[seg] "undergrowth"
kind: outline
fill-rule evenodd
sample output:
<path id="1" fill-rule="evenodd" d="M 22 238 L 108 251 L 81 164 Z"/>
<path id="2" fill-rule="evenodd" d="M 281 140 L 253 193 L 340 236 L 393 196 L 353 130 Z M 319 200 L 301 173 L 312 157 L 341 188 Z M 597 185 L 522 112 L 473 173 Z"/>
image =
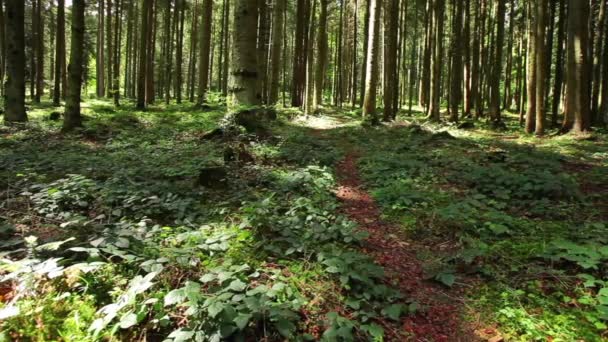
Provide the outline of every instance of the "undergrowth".
<path id="1" fill-rule="evenodd" d="M 340 151 L 298 127 L 279 122 L 275 128 L 277 139 L 249 140 L 244 147 L 251 152 L 256 163 L 229 166 L 228 180 L 218 190 L 197 185 L 200 169 L 224 164 L 222 143 L 200 139 L 204 132 L 214 128 L 222 111 L 203 113 L 172 106 L 144 112 L 117 111 L 100 101 L 88 103 L 86 128 L 73 136 L 58 135 L 58 124 L 45 119 L 50 109 L 35 110 L 31 124 L 24 130 L 3 129 L 0 153 L 0 172 L 3 185 L 1 212 L 2 238 L 0 260 L 0 340 L 140 340 L 161 338 L 168 341 L 269 340 L 382 340 L 384 320 L 396 320 L 415 309 L 401 294 L 383 284 L 383 270 L 358 250 L 364 236 L 351 221 L 337 213 L 338 204 L 332 191 L 336 187 L 331 167 L 340 157 Z"/>

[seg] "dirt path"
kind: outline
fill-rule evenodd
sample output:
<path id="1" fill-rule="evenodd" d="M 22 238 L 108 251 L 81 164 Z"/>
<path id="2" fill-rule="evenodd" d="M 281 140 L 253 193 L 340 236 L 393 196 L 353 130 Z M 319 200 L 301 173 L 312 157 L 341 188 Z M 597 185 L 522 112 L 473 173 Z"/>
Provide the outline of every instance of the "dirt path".
<path id="1" fill-rule="evenodd" d="M 401 233 L 399 227 L 383 222 L 381 218 L 381 212 L 371 196 L 363 187 L 357 168 L 357 154 L 349 153 L 343 161 L 338 164 L 337 173 L 339 184 L 337 195 L 343 205 L 342 210 L 349 218 L 358 223 L 361 228 L 369 232 L 369 237 L 363 251 L 373 257 L 378 264 L 384 267 L 388 283 L 396 287 L 407 297 L 419 303 L 421 307 L 416 314 L 405 317 L 396 331 L 387 331 L 387 339 L 397 341 L 472 341 L 476 340 L 473 334 L 465 333 L 460 318 L 461 309 L 457 300 L 448 298 L 439 286 L 424 280 L 422 266 L 415 254 L 415 248 L 404 238 L 400 237 Z"/>

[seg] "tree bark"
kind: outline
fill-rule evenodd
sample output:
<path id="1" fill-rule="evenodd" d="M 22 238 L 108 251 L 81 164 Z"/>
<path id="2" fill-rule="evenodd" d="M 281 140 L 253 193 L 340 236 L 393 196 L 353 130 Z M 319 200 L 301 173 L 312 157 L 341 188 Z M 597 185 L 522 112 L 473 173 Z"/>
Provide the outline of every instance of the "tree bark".
<path id="1" fill-rule="evenodd" d="M 247 106 L 256 106 L 260 104 L 260 91 L 257 87 L 258 83 L 257 43 L 257 2 L 249 0 L 236 0 L 234 6 L 233 33 L 232 50 L 233 52 L 231 74 L 231 83 L 229 91 L 231 95 L 230 108 L 229 110 L 234 113 Z"/>
<path id="2" fill-rule="evenodd" d="M 458 122 L 459 118 L 459 112 L 462 96 L 462 86 L 464 71 L 462 60 L 463 41 L 463 8 L 464 4 L 460 1 L 456 1 L 454 4 L 455 8 L 455 15 L 453 19 L 453 26 L 452 30 L 453 34 L 452 43 L 452 58 L 451 81 L 451 98 L 450 121 L 454 122 Z"/>
<path id="3" fill-rule="evenodd" d="M 53 105 L 58 106 L 60 105 L 61 95 L 61 86 L 63 77 L 62 72 L 64 70 L 64 66 L 66 62 L 65 35 L 65 0 L 58 0 L 57 11 L 56 45 L 55 58 L 54 82 Z"/>
<path id="4" fill-rule="evenodd" d="M 441 72 L 443 64 L 443 26 L 444 22 L 445 0 L 434 0 L 433 13 L 433 34 L 431 54 L 432 57 L 431 64 L 430 95 L 427 119 L 433 121 L 440 121 L 441 76 Z"/>
<path id="5" fill-rule="evenodd" d="M 528 13 L 529 17 L 528 26 L 528 46 L 527 85 L 527 110 L 525 127 L 525 131 L 529 134 L 535 131 L 537 107 L 536 99 L 537 75 L 537 69 L 536 65 L 537 61 L 536 20 L 537 13 L 535 0 L 530 0 Z"/>
<path id="6" fill-rule="evenodd" d="M 369 25 L 367 51 L 367 57 L 365 92 L 363 107 L 363 119 L 370 121 L 372 125 L 379 125 L 379 120 L 376 111 L 377 85 L 378 81 L 379 53 L 378 55 L 379 45 L 380 15 L 382 4 L 382 0 L 369 0 Z"/>
<path id="7" fill-rule="evenodd" d="M 148 31 L 150 28 L 149 17 L 149 13 L 151 10 L 153 0 L 143 0 L 141 12 L 141 20 L 139 48 L 138 86 L 137 89 L 137 108 L 141 110 L 146 109 L 146 86 L 148 59 L 148 54 L 149 50 L 148 45 L 149 41 L 148 36 Z"/>
<path id="8" fill-rule="evenodd" d="M 212 13 L 213 0 L 203 0 L 201 31 L 201 37 L 199 53 L 199 79 L 197 103 L 198 106 L 202 106 L 205 102 L 209 76 L 210 53 L 211 41 Z M 255 17 L 255 13 L 251 14 Z M 235 29 L 239 29 L 236 26 Z"/>
<path id="9" fill-rule="evenodd" d="M 598 15 L 594 46 L 595 47 L 593 59 L 594 58 L 593 68 L 594 66 L 593 82 L 591 112 L 591 125 L 600 125 L 603 120 L 599 111 L 599 107 L 602 67 L 602 59 L 603 53 L 602 46 L 604 38 L 604 28 L 606 20 L 606 0 L 600 0 L 600 6 Z"/>
<path id="10" fill-rule="evenodd" d="M 538 0 L 537 8 L 536 39 L 536 74 L 536 124 L 535 131 L 536 135 L 540 136 L 544 135 L 545 125 L 545 102 L 546 72 L 546 49 L 545 42 L 547 19 L 548 0 Z"/>
<path id="11" fill-rule="evenodd" d="M 271 67 L 271 74 L 269 100 L 268 103 L 272 105 L 276 104 L 278 100 L 279 86 L 281 67 L 283 37 L 284 15 L 286 7 L 286 0 L 275 0 L 273 16 L 273 24 L 272 43 L 271 58 L 272 62 Z"/>
<path id="12" fill-rule="evenodd" d="M 399 12 L 399 5 L 397 0 L 387 0 L 384 7 L 385 11 L 385 25 L 386 29 L 385 42 L 385 56 L 384 65 L 386 77 L 384 84 L 384 89 L 383 93 L 384 97 L 384 102 L 383 121 L 387 122 L 392 120 L 394 116 L 396 116 L 397 109 L 394 105 L 394 100 L 395 94 L 394 89 L 398 87 L 397 80 L 399 76 L 397 73 L 397 52 L 398 48 Z"/>
<path id="13" fill-rule="evenodd" d="M 68 69 L 68 92 L 67 96 L 63 127 L 63 131 L 69 131 L 75 128 L 82 126 L 81 110 L 80 106 L 83 70 L 83 66 L 85 62 L 84 55 L 85 16 L 85 0 L 73 0 L 72 11 L 70 62 Z"/>
<path id="14" fill-rule="evenodd" d="M 492 66 L 492 74 L 490 87 L 491 87 L 489 112 L 492 120 L 496 123 L 501 122 L 501 104 L 500 100 L 501 96 L 500 89 L 500 81 L 502 72 L 504 33 L 504 23 L 506 12 L 506 0 L 498 0 L 497 5 L 496 20 L 498 24 L 495 43 L 495 51 L 494 60 Z"/>
<path id="15" fill-rule="evenodd" d="M 589 82 L 590 78 L 591 64 L 588 47 L 589 41 L 588 21 L 590 13 L 589 1 L 573 0 L 569 0 L 568 27 L 567 59 L 566 92 L 566 110 L 563 131 L 572 131 L 576 134 L 587 132 L 590 128 L 590 95 Z"/>
<path id="16" fill-rule="evenodd" d="M 97 91 L 97 97 L 103 97 L 105 93 L 105 49 L 104 45 L 105 39 L 105 0 L 99 0 L 98 7 L 98 16 L 97 39 L 97 56 L 96 69 Z"/>
<path id="17" fill-rule="evenodd" d="M 4 119 L 5 123 L 25 122 L 28 120 L 25 108 L 25 63 L 26 59 L 25 54 L 24 18 L 25 6 L 23 0 L 6 0 L 6 32 L 7 54 L 7 71 L 5 109 Z"/>
<path id="18" fill-rule="evenodd" d="M 317 111 L 319 106 L 322 105 L 323 97 L 323 88 L 327 62 L 328 37 L 327 30 L 327 12 L 328 0 L 320 0 L 320 7 L 319 28 L 317 40 L 317 52 L 315 76 L 314 95 L 313 112 Z"/>

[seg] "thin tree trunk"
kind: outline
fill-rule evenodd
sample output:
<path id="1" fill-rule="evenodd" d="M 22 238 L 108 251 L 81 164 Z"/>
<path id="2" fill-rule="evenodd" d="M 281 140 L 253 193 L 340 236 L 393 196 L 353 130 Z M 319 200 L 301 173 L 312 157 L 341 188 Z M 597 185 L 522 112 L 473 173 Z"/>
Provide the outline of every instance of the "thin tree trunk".
<path id="1" fill-rule="evenodd" d="M 317 39 L 317 52 L 314 88 L 314 100 L 312 108 L 312 112 L 316 112 L 318 108 L 323 102 L 323 89 L 327 60 L 328 39 L 327 30 L 327 12 L 328 0 L 320 0 L 320 6 L 319 29 Z"/>
<path id="2" fill-rule="evenodd" d="M 537 69 L 536 65 L 537 61 L 537 55 L 536 26 L 536 13 L 537 15 L 536 6 L 536 0 L 530 0 L 528 7 L 528 13 L 529 17 L 528 26 L 528 45 L 527 86 L 527 109 L 525 131 L 529 134 L 535 131 L 536 127 L 536 121 L 535 121 L 537 110 L 536 96 L 537 78 Z"/>
<path id="3" fill-rule="evenodd" d="M 536 74 L 537 72 L 536 81 L 536 126 L 535 131 L 536 135 L 540 136 L 544 135 L 545 125 L 545 98 L 544 100 L 546 81 L 546 55 L 545 38 L 546 32 L 548 0 L 538 0 L 537 8 L 536 39 Z"/>
<path id="4" fill-rule="evenodd" d="M 452 30 L 453 34 L 452 43 L 452 57 L 451 84 L 451 94 L 450 96 L 451 100 L 450 121 L 454 122 L 458 122 L 459 118 L 459 111 L 462 95 L 462 78 L 464 74 L 462 59 L 463 21 L 463 8 L 464 4 L 460 1 L 456 1 L 454 5 L 455 7 L 455 14 L 453 18 L 453 26 Z"/>
<path id="5" fill-rule="evenodd" d="M 23 0 L 6 0 L 6 15 L 7 71 L 5 106 L 4 122 L 8 124 L 18 122 L 26 122 L 28 119 L 25 109 L 25 63 L 26 59 L 25 52 L 24 19 L 25 5 Z"/>
<path id="6" fill-rule="evenodd" d="M 55 68 L 53 102 L 54 106 L 59 106 L 61 98 L 61 86 L 64 75 L 62 75 L 66 61 L 65 32 L 65 0 L 58 0 L 57 11 L 57 24 L 56 35 Z"/>
<path id="7" fill-rule="evenodd" d="M 563 80 L 564 70 L 564 48 L 565 44 L 566 16 L 566 0 L 560 0 L 559 20 L 557 38 L 556 63 L 556 73 L 553 88 L 552 114 L 551 119 L 552 127 L 556 127 L 558 124 L 559 109 L 562 97 Z"/>
<path id="8" fill-rule="evenodd" d="M 599 106 L 601 82 L 601 78 L 602 58 L 603 54 L 602 45 L 604 38 L 604 29 L 606 18 L 606 0 L 600 0 L 599 11 L 598 15 L 594 46 L 595 47 L 594 54 L 594 66 L 592 95 L 591 114 L 591 125 L 598 125 L 602 120 L 601 115 L 599 112 Z"/>
<path id="9" fill-rule="evenodd" d="M 198 106 L 202 106 L 205 102 L 209 76 L 210 54 L 212 19 L 212 13 L 213 0 L 203 0 L 201 31 L 201 38 L 199 54 L 199 79 L 197 103 Z M 248 19 L 249 19 L 249 13 L 245 14 L 242 15 Z M 241 9 L 246 10 L 247 6 Z M 256 14 L 254 13 L 250 15 L 256 16 Z M 236 29 L 240 29 L 237 26 Z"/>
<path id="10" fill-rule="evenodd" d="M 382 0 L 369 0 L 369 25 L 367 51 L 367 61 L 365 82 L 365 94 L 363 108 L 363 118 L 370 121 L 372 125 L 378 125 L 379 121 L 376 110 L 376 102 L 378 77 L 379 57 L 378 53 L 379 47 L 380 15 L 382 4 Z"/>
<path id="11" fill-rule="evenodd" d="M 81 94 L 84 59 L 85 11 L 85 0 L 73 0 L 72 11 L 70 62 L 68 69 L 68 90 L 63 127 L 63 131 L 69 131 L 75 128 L 82 126 L 82 120 L 80 110 Z"/>
<path id="12" fill-rule="evenodd" d="M 444 22 L 445 0 L 435 0 L 433 8 L 433 34 L 431 54 L 433 57 L 431 63 L 430 98 L 427 118 L 432 121 L 440 121 L 441 77 L 441 72 L 443 64 L 443 26 Z"/>
<path id="13" fill-rule="evenodd" d="M 146 86 L 149 47 L 148 46 L 149 43 L 148 34 L 149 29 L 150 31 L 149 14 L 151 10 L 153 0 L 143 0 L 143 3 L 141 11 L 141 20 L 139 48 L 139 56 L 137 100 L 137 109 L 146 109 Z"/>
<path id="14" fill-rule="evenodd" d="M 496 36 L 494 61 L 492 68 L 490 103 L 489 111 L 492 121 L 496 123 L 501 122 L 500 94 L 500 82 L 502 73 L 504 30 L 504 23 L 506 8 L 506 0 L 498 0 L 497 5 L 497 9 L 496 20 L 498 24 Z"/>
<path id="15" fill-rule="evenodd" d="M 280 71 L 281 69 L 282 51 L 281 51 L 284 38 L 284 15 L 286 8 L 286 0 L 275 0 L 273 19 L 272 47 L 271 56 L 272 63 L 271 66 L 271 74 L 269 100 L 268 103 L 272 105 L 276 104 L 278 100 Z"/>

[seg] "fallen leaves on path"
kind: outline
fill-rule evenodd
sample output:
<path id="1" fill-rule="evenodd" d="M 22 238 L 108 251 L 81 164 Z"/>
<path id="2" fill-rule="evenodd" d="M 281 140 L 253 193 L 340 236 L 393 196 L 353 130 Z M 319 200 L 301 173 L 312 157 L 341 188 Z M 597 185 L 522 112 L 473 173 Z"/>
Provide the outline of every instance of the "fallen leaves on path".
<path id="1" fill-rule="evenodd" d="M 463 326 L 460 320 L 461 314 L 461 309 L 458 302 L 444 295 L 441 288 L 429 282 L 424 279 L 422 264 L 416 257 L 410 241 L 400 237 L 400 228 L 382 221 L 380 210 L 371 196 L 363 187 L 356 165 L 357 156 L 351 153 L 338 165 L 337 170 L 339 185 L 336 195 L 343 204 L 343 212 L 351 219 L 359 224 L 360 228 L 368 232 L 369 236 L 364 247 L 364 252 L 374 258 L 377 263 L 385 268 L 386 282 L 398 289 L 409 298 L 417 303 L 422 307 L 413 315 L 405 317 L 396 331 L 387 333 L 387 340 L 400 341 L 472 341 L 476 339 L 463 331 Z"/>

